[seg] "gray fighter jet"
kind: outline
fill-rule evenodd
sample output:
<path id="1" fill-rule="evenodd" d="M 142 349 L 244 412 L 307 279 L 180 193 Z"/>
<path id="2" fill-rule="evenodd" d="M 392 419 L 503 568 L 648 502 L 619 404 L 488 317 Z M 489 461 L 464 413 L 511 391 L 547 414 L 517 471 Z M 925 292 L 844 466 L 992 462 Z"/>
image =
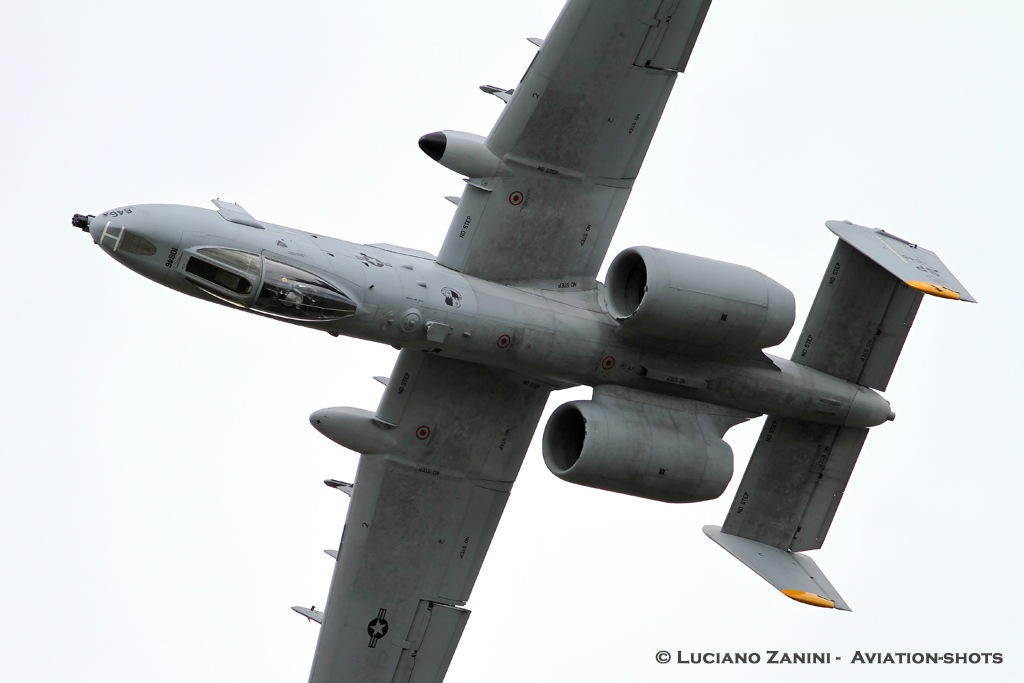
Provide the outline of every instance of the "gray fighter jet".
<path id="1" fill-rule="evenodd" d="M 361 454 L 354 484 L 326 481 L 351 496 L 348 513 L 325 609 L 294 608 L 321 625 L 310 681 L 437 681 L 443 678 L 470 613 L 464 608 L 551 390 L 583 384 L 593 387 L 593 399 L 560 405 L 543 431 L 543 456 L 551 472 L 568 482 L 673 503 L 711 500 L 721 495 L 733 476 L 733 453 L 723 438 L 729 427 L 764 414 L 769 415 L 724 525 L 704 527 L 708 535 L 786 595 L 803 603 L 847 610 L 845 601 L 803 551 L 821 547 L 869 429 L 895 417 L 884 391 L 924 295 L 975 301 L 932 252 L 887 232 L 833 220 L 825 224 L 839 238 L 793 356 L 788 360 L 763 353 L 786 338 L 794 322 L 794 297 L 782 284 L 746 267 L 644 246 L 626 249 L 611 261 L 604 284 L 596 278 L 678 73 L 685 68 L 711 0 L 570 0 L 516 88 L 482 87 L 507 103 L 487 137 L 451 131 L 426 134 L 419 142 L 426 155 L 465 178 L 465 187 L 438 256 L 387 245 L 361 245 L 260 221 L 236 204 L 215 199 L 216 210 L 170 205 L 132 205 L 72 220 L 112 257 L 141 275 L 188 295 L 313 329 L 388 344 L 401 349 L 377 410 L 337 407 L 316 411 L 310 421 L 324 436 Z"/>

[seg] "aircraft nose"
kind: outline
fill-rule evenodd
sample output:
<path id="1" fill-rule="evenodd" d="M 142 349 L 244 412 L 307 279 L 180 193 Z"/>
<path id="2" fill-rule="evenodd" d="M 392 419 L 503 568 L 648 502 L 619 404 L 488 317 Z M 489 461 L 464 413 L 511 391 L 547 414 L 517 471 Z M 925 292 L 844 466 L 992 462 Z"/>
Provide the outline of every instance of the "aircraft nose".
<path id="1" fill-rule="evenodd" d="M 72 219 L 72 225 L 90 234 L 94 243 L 105 253 L 118 262 L 143 276 L 165 285 L 175 277 L 173 266 L 182 233 L 181 228 L 174 224 L 173 217 L 163 206 L 133 205 L 110 210 L 96 216 L 75 214 Z"/>
<path id="2" fill-rule="evenodd" d="M 114 209 L 99 216 L 75 214 L 72 219 L 72 225 L 90 234 L 96 244 L 118 261 L 134 261 L 154 256 L 173 233 L 155 223 L 147 211 L 138 207 L 130 207 L 121 209 Z"/>
<path id="3" fill-rule="evenodd" d="M 85 215 L 77 213 L 73 215 L 71 222 L 73 226 L 80 229 L 85 232 L 89 232 L 90 224 L 95 217 L 94 215 Z"/>
<path id="4" fill-rule="evenodd" d="M 115 228 L 113 232 L 109 229 L 112 222 L 100 219 L 91 214 L 81 214 L 75 213 L 71 220 L 71 225 L 90 235 L 94 243 L 102 247 L 105 243 L 109 251 L 114 251 L 116 244 L 116 234 L 119 233 L 119 228 Z M 105 237 L 110 238 L 105 241 Z"/>

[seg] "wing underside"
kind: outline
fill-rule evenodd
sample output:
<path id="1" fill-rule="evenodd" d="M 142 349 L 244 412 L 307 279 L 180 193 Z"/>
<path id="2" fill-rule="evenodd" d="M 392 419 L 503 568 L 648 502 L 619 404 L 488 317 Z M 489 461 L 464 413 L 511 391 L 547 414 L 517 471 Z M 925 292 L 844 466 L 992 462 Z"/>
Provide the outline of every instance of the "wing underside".
<path id="1" fill-rule="evenodd" d="M 625 3 L 615 0 L 569 1 L 487 138 L 486 147 L 501 163 L 501 172 L 495 177 L 469 179 L 437 261 L 454 270 L 494 281 L 522 283 L 547 288 L 587 288 L 593 285 L 678 73 L 685 67 L 711 0 L 655 0 Z"/>
<path id="2" fill-rule="evenodd" d="M 511 374 L 412 351 L 402 351 L 376 415 L 376 425 L 387 428 L 386 447 L 361 457 L 329 596 L 322 624 L 310 681 L 436 681 L 442 678 L 469 614 L 464 608 L 551 387 Z M 436 262 L 459 272 L 488 280 L 562 289 L 591 289 L 678 72 L 685 67 L 711 0 L 570 0 L 515 92 L 500 91 L 506 106 L 483 145 L 496 170 L 486 177 L 470 177 Z"/>
<path id="3" fill-rule="evenodd" d="M 414 351 L 402 351 L 376 415 L 380 425 L 389 424 L 387 453 L 361 455 L 310 678 L 315 683 L 343 681 L 434 681 L 442 678 L 470 613 L 462 607 L 468 599 L 548 395 L 548 387 L 502 372 Z"/>

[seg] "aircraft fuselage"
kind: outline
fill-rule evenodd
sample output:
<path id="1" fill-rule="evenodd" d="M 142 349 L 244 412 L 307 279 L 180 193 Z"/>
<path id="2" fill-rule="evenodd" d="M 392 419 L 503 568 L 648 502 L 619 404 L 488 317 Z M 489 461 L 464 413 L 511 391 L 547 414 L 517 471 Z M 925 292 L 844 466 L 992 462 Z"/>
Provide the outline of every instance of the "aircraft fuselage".
<path id="1" fill-rule="evenodd" d="M 747 411 L 856 427 L 871 427 L 892 418 L 889 402 L 871 390 L 778 357 L 737 356 L 732 360 L 704 358 L 688 349 L 684 338 L 671 343 L 630 334 L 605 310 L 601 288 L 579 291 L 566 281 L 564 288 L 548 290 L 521 288 L 469 277 L 437 264 L 429 254 L 383 245 L 361 245 L 243 217 L 233 222 L 217 211 L 176 205 L 133 205 L 105 212 L 80 224 L 111 257 L 145 277 L 191 296 L 338 335 L 424 351 L 508 370 L 554 387 L 614 385 L 693 399 Z"/>

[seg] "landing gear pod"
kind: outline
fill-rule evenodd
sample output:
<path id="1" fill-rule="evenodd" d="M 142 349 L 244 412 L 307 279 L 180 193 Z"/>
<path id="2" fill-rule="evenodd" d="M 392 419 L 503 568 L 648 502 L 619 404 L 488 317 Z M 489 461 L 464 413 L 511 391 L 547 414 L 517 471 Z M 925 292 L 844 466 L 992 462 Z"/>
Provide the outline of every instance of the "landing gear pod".
<path id="1" fill-rule="evenodd" d="M 419 143 L 421 150 L 431 158 L 447 168 L 469 178 L 487 178 L 502 175 L 502 162 L 486 147 L 485 138 L 474 134 L 457 131 L 446 130 L 427 134 L 420 138 Z"/>

